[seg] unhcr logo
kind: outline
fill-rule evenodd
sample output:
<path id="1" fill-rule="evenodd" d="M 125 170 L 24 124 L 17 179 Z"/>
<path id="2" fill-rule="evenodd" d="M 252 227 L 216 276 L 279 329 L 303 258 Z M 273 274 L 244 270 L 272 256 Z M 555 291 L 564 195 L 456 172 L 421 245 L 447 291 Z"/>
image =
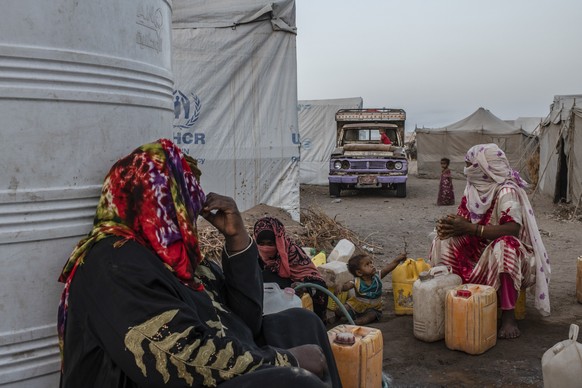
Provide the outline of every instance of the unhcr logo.
<path id="1" fill-rule="evenodd" d="M 174 122 L 173 127 L 175 128 L 188 129 L 194 126 L 199 117 L 201 108 L 201 102 L 197 95 L 191 92 L 188 96 L 178 89 L 173 92 L 174 116 Z"/>
<path id="2" fill-rule="evenodd" d="M 193 133 L 192 129 L 199 118 L 201 110 L 201 102 L 198 96 L 192 92 L 187 95 L 179 90 L 174 90 L 173 94 L 174 116 L 174 120 L 173 127 L 178 129 L 178 132 L 174 132 L 173 137 L 174 142 L 179 145 L 183 144 L 187 145 L 192 144 L 205 144 L 205 133 Z"/>

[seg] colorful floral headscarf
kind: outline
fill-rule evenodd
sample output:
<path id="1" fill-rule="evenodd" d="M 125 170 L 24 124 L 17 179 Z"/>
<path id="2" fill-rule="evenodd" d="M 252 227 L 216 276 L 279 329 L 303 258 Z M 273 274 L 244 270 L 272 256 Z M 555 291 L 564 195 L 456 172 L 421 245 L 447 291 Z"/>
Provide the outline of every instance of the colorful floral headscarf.
<path id="1" fill-rule="evenodd" d="M 114 245 L 119 247 L 129 240 L 134 240 L 154 251 L 184 284 L 196 290 L 203 290 L 202 285 L 197 283 L 194 277 L 195 266 L 202 260 L 197 234 L 196 221 L 205 200 L 205 196 L 189 164 L 178 147 L 169 140 L 161 139 L 154 143 L 142 145 L 127 156 L 115 163 L 105 178 L 92 229 L 88 235 L 78 243 L 65 265 L 58 281 L 65 283 L 59 307 L 58 325 L 59 339 L 62 350 L 68 305 L 69 288 L 77 268 L 82 265 L 87 253 L 95 243 L 109 236 L 119 236 L 123 238 Z"/>
<path id="2" fill-rule="evenodd" d="M 504 187 L 510 187 L 516 192 L 520 200 L 522 211 L 522 221 L 533 248 L 535 257 L 536 267 L 535 304 L 541 314 L 547 316 L 550 312 L 550 305 L 548 287 L 551 271 L 549 259 L 538 229 L 532 206 L 523 188 L 528 184 L 520 176 L 518 172 L 512 169 L 504 152 L 494 143 L 476 145 L 469 149 L 464 159 L 472 165 L 465 168 L 467 183 L 464 193 L 467 207 L 470 213 L 471 221 L 475 223 L 479 222 L 491 206 L 499 190 Z"/>
<path id="3" fill-rule="evenodd" d="M 283 278 L 287 278 L 293 281 L 303 281 L 315 279 L 323 281 L 323 279 L 309 257 L 298 244 L 292 241 L 286 234 L 284 225 L 278 219 L 271 217 L 263 217 L 256 222 L 254 226 L 254 234 L 255 240 L 258 244 L 266 235 L 270 239 L 274 239 L 276 249 L 271 249 L 267 247 L 258 246 L 260 257 L 266 268 Z"/>

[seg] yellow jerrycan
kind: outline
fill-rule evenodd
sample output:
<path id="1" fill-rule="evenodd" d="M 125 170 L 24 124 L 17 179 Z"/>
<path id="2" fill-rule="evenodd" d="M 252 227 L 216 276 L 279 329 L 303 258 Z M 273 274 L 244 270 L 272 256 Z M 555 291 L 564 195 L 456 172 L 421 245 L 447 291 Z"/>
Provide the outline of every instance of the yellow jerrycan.
<path id="1" fill-rule="evenodd" d="M 497 294 L 495 288 L 490 286 L 473 284 L 465 284 L 448 291 L 445 303 L 445 343 L 448 348 L 454 350 L 460 350 L 472 355 L 481 354 L 495 345 L 497 337 Z"/>
<path id="2" fill-rule="evenodd" d="M 343 387 L 356 388 L 382 387 L 383 336 L 381 330 L 371 327 L 352 325 L 340 325 L 328 331 L 328 336 Z"/>
<path id="3" fill-rule="evenodd" d="M 307 292 L 305 292 L 301 297 L 301 299 L 302 307 L 311 311 L 313 311 L 313 300 L 309 293 Z"/>
<path id="4" fill-rule="evenodd" d="M 421 258 L 416 259 L 408 258 L 396 267 L 392 272 L 392 280 L 395 314 L 400 315 L 413 315 L 413 300 L 412 291 L 414 282 L 419 278 L 419 273 L 430 270 L 430 265 Z"/>

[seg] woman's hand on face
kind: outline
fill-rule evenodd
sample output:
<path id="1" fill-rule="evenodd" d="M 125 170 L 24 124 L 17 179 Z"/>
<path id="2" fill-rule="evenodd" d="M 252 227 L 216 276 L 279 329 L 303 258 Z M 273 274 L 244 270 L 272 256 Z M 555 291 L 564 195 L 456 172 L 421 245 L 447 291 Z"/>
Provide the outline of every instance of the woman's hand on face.
<path id="1" fill-rule="evenodd" d="M 241 215 L 235 202 L 232 198 L 214 193 L 209 193 L 206 197 L 206 201 L 202 209 L 201 215 L 210 223 L 217 228 L 219 232 L 225 236 L 227 250 L 234 252 L 245 250 L 249 243 L 249 236 L 245 228 Z"/>
<path id="2" fill-rule="evenodd" d="M 326 358 L 322 350 L 318 345 L 311 344 L 307 344 L 288 349 L 289 352 L 295 357 L 299 364 L 299 367 L 307 370 L 313 373 L 321 379 L 328 373 Z"/>

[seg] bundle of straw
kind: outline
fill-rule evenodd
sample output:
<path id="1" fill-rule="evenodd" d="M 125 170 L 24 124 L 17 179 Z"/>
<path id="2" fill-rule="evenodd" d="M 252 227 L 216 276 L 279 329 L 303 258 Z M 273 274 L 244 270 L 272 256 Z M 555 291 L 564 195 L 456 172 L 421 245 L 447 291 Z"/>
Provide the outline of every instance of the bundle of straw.
<path id="1" fill-rule="evenodd" d="M 311 207 L 300 212 L 301 224 L 295 222 L 288 219 L 279 219 L 284 223 L 288 236 L 301 246 L 313 247 L 318 251 L 324 251 L 328 255 L 338 242 L 342 239 L 346 239 L 352 242 L 356 247 L 356 252 L 362 252 L 365 250 L 369 252 L 382 253 L 382 247 L 366 240 L 370 237 L 362 238 L 352 231 L 334 219 L 326 215 L 322 210 Z M 222 235 L 213 227 L 202 219 L 198 226 L 198 235 L 202 254 L 206 257 L 216 260 L 220 260 L 224 239 Z M 258 216 L 252 214 L 252 209 L 246 215 L 243 211 L 243 219 L 247 230 L 252 236 L 254 224 Z M 276 213 L 282 209 L 277 209 Z"/>

